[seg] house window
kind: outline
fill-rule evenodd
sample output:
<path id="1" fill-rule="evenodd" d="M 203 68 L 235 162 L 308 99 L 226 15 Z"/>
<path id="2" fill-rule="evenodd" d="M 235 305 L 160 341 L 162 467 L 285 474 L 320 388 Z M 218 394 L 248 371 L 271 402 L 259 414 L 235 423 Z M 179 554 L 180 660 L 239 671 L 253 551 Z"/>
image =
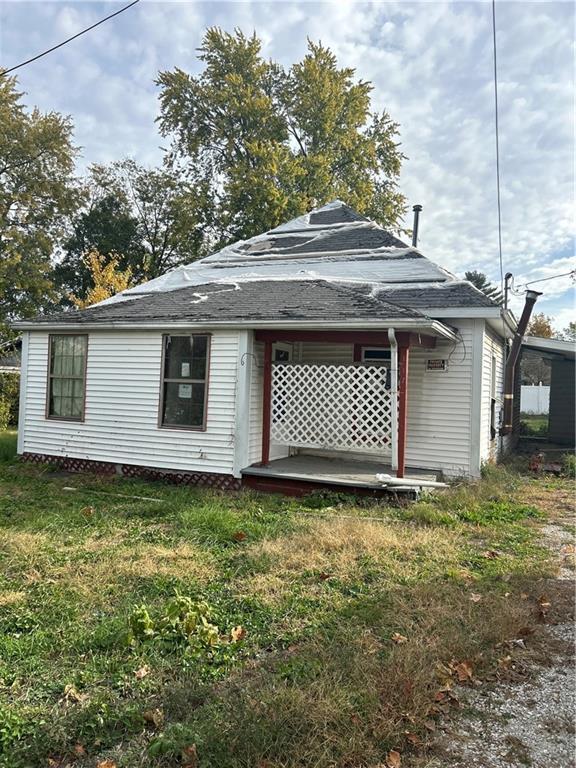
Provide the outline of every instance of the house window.
<path id="1" fill-rule="evenodd" d="M 391 357 L 391 353 L 390 349 L 374 348 L 362 348 L 362 360 L 364 363 L 377 364 L 381 364 L 390 365 Z"/>
<path id="2" fill-rule="evenodd" d="M 386 388 L 391 390 L 391 350 L 388 348 L 369 348 L 363 347 L 361 356 L 363 364 L 370 365 L 379 365 L 387 368 L 386 383 Z"/>
<path id="3" fill-rule="evenodd" d="M 84 417 L 87 347 L 88 341 L 87 335 L 65 335 L 49 335 L 49 354 L 47 400 L 46 414 L 48 418 L 76 421 L 83 421 Z"/>
<path id="4" fill-rule="evenodd" d="M 183 336 L 165 335 L 163 339 L 163 359 L 161 400 L 160 409 L 160 426 L 165 427 L 203 430 L 206 426 L 206 416 L 210 339 L 209 335 L 187 335 Z"/>

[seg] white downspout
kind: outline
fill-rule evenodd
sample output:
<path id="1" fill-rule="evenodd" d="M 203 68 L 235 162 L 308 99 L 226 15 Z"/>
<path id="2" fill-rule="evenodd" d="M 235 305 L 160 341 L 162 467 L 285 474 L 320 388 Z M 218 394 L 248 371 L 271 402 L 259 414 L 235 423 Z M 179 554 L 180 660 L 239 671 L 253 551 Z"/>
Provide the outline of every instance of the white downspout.
<path id="1" fill-rule="evenodd" d="M 391 422 L 392 431 L 391 438 L 391 448 L 392 456 L 391 463 L 393 471 L 398 469 L 398 347 L 394 328 L 388 328 L 388 335 L 391 352 L 391 401 L 392 399 Z"/>

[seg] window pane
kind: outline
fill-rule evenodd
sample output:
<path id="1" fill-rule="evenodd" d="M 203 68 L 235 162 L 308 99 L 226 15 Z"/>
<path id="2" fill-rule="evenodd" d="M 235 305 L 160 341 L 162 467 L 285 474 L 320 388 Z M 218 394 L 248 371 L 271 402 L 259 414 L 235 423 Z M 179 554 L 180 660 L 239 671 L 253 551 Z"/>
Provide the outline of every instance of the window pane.
<path id="1" fill-rule="evenodd" d="M 56 335 L 51 337 L 50 376 L 50 391 L 48 401 L 48 415 L 63 418 L 82 419 L 83 411 L 85 366 L 87 347 L 87 339 L 85 335 Z"/>
<path id="2" fill-rule="evenodd" d="M 206 379 L 206 363 L 208 347 L 208 336 L 166 336 L 165 341 L 165 354 L 164 377 L 168 379 Z"/>
<path id="3" fill-rule="evenodd" d="M 204 418 L 205 384 L 181 384 L 167 382 L 164 386 L 164 393 L 162 421 L 163 425 L 176 426 L 202 427 Z"/>

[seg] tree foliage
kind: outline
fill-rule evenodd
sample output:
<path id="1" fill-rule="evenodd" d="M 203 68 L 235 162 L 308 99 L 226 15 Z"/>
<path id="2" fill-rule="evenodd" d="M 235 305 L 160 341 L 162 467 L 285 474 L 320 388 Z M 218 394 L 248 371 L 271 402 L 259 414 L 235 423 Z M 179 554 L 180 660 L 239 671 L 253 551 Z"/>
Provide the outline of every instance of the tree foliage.
<path id="1" fill-rule="evenodd" d="M 132 273 L 130 267 L 124 270 L 119 269 L 120 257 L 113 253 L 109 253 L 108 258 L 94 250 L 86 255 L 84 259 L 91 278 L 92 286 L 88 291 L 85 299 L 71 294 L 70 299 L 74 306 L 81 309 L 102 301 L 130 287 L 132 279 Z"/>
<path id="2" fill-rule="evenodd" d="M 116 269 L 123 271 L 129 270 L 135 283 L 154 278 L 182 263 L 192 261 L 201 254 L 202 231 L 197 222 L 195 201 L 196 193 L 173 171 L 145 168 L 128 159 L 107 165 L 92 165 L 86 185 L 86 204 L 73 220 L 72 231 L 64 244 L 64 256 L 54 270 L 55 281 L 62 289 L 62 304 L 68 304 L 70 294 L 83 301 L 94 287 L 93 274 L 85 257 L 91 251 L 97 251 L 104 261 L 116 259 Z"/>
<path id="3" fill-rule="evenodd" d="M 550 339 L 554 337 L 555 333 L 552 323 L 553 322 L 552 318 L 546 315 L 542 312 L 533 315 L 529 323 L 526 333 L 526 335 L 540 337 Z"/>
<path id="4" fill-rule="evenodd" d="M 572 321 L 561 331 L 555 335 L 555 338 L 566 341 L 571 341 L 576 342 L 576 321 Z"/>
<path id="5" fill-rule="evenodd" d="M 160 122 L 162 134 L 174 138 L 169 159 L 173 167 L 182 167 L 198 193 L 197 203 L 215 242 L 249 237 L 337 197 L 343 199 L 360 212 L 378 220 L 382 225 L 395 228 L 405 209 L 405 201 L 396 186 L 403 157 L 398 147 L 398 125 L 385 113 L 371 113 L 371 83 L 356 81 L 353 68 L 339 68 L 334 54 L 320 44 L 309 43 L 306 57 L 287 71 L 274 61 L 264 61 L 257 36 L 246 37 L 240 30 L 231 35 L 213 27 L 205 35 L 199 57 L 205 68 L 197 77 L 178 69 L 159 73 L 161 111 Z"/>
<path id="6" fill-rule="evenodd" d="M 499 304 L 503 304 L 503 295 L 499 288 L 489 281 L 486 275 L 479 271 L 474 270 L 465 272 L 465 279 L 474 285 L 479 290 L 483 292 L 488 297 Z"/>
<path id="7" fill-rule="evenodd" d="M 7 326 L 13 319 L 33 316 L 46 306 L 53 291 L 51 276 L 51 255 L 61 234 L 65 219 L 75 208 L 78 203 L 79 192 L 73 174 L 76 151 L 72 144 L 72 127 L 69 120 L 54 112 L 44 114 L 35 108 L 29 112 L 21 102 L 22 94 L 17 91 L 15 78 L 0 77 L 0 338 L 12 335 Z"/>

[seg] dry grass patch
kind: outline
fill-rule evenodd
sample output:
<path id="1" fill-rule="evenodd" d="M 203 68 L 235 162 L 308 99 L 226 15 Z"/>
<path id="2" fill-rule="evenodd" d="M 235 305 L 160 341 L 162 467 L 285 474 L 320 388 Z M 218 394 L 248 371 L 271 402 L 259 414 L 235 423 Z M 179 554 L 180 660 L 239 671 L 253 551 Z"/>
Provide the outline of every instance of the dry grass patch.
<path id="1" fill-rule="evenodd" d="M 209 552 L 197 546 L 183 542 L 168 547 L 154 544 L 123 544 L 123 536 L 119 535 L 88 540 L 86 548 L 80 547 L 76 548 L 73 559 L 61 565 L 55 565 L 46 570 L 46 576 L 54 582 L 70 588 L 79 594 L 95 603 L 107 601 L 111 590 L 115 591 L 120 583 L 130 580 L 160 576 L 194 580 L 205 583 L 215 576 L 216 570 L 214 559 Z"/>
<path id="2" fill-rule="evenodd" d="M 26 593 L 22 591 L 8 591 L 0 593 L 0 608 L 22 602 L 26 597 Z"/>
<path id="3" fill-rule="evenodd" d="M 420 569 L 433 570 L 440 567 L 444 570 L 451 565 L 457 566 L 460 540 L 459 535 L 452 531 L 407 526 L 395 523 L 333 517 L 312 522 L 306 531 L 281 538 L 264 540 L 250 546 L 245 553 L 256 562 L 263 561 L 268 565 L 267 570 L 242 579 L 242 590 L 255 594 L 267 602 L 275 603 L 283 599 L 290 591 L 294 582 L 306 574 L 318 574 L 323 578 L 336 578 L 342 581 L 353 580 L 366 567 L 376 568 L 388 574 L 391 580 L 402 580 L 417 576 Z"/>

